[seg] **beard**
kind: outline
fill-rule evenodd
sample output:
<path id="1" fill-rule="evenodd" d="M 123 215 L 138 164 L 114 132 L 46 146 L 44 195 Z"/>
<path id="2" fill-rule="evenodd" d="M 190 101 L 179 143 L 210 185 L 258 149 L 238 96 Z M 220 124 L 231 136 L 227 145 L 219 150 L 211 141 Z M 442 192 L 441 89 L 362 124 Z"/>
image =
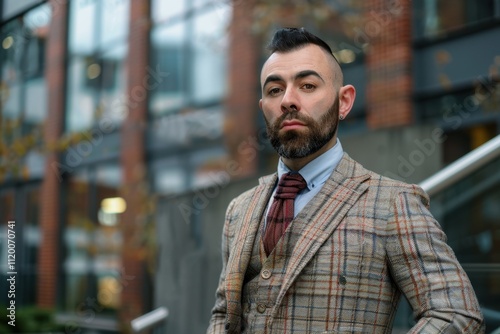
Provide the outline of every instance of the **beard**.
<path id="1" fill-rule="evenodd" d="M 289 159 L 295 159 L 305 157 L 315 153 L 328 143 L 336 133 L 338 125 L 339 105 L 338 95 L 333 104 L 319 120 L 315 121 L 312 117 L 302 114 L 295 110 L 282 115 L 272 124 L 265 118 L 268 136 L 273 147 L 281 157 Z M 293 120 L 291 119 L 299 120 L 307 126 L 306 131 L 290 130 L 280 134 L 281 125 L 284 120 Z"/>

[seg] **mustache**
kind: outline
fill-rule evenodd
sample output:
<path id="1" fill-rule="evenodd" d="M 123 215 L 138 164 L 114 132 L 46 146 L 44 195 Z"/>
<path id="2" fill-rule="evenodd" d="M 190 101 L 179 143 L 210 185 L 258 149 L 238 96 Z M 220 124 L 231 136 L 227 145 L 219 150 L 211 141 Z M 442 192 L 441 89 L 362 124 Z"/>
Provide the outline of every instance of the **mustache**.
<path id="1" fill-rule="evenodd" d="M 310 118 L 302 114 L 295 110 L 286 113 L 282 115 L 275 121 L 274 126 L 278 128 L 285 120 L 295 120 L 293 119 L 300 121 L 306 125 L 310 122 Z"/>

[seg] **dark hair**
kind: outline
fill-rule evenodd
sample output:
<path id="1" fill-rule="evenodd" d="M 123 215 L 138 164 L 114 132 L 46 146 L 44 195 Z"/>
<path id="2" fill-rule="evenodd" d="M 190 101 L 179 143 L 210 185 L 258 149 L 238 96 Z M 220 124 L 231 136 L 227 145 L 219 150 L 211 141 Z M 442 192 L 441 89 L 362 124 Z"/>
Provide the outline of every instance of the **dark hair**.
<path id="1" fill-rule="evenodd" d="M 266 48 L 272 53 L 277 52 L 289 52 L 310 44 L 314 44 L 317 45 L 323 49 L 329 54 L 338 62 L 328 44 L 320 38 L 306 30 L 307 29 L 303 28 L 283 28 L 275 32 L 275 33 L 271 41 Z"/>

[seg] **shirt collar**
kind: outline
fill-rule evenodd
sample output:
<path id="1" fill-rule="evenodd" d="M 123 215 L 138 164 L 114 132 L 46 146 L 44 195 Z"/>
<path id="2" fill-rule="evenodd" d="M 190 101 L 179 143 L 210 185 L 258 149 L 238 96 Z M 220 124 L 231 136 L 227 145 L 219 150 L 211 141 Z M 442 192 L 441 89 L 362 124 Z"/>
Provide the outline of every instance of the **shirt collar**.
<path id="1" fill-rule="evenodd" d="M 339 139 L 337 138 L 336 144 L 330 149 L 310 162 L 298 171 L 306 181 L 308 190 L 310 191 L 324 184 L 333 171 L 337 166 L 341 159 L 343 154 L 343 149 Z M 278 178 L 280 179 L 282 175 L 291 171 L 284 163 L 280 157 L 278 165 Z"/>

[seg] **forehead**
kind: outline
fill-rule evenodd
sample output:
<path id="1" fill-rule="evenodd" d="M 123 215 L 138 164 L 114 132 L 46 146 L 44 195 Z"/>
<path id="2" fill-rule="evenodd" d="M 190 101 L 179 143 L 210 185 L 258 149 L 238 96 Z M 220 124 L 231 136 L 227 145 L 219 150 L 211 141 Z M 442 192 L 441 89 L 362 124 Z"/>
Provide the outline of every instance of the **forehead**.
<path id="1" fill-rule="evenodd" d="M 329 57 L 326 52 L 317 45 L 312 44 L 286 53 L 276 52 L 271 55 L 265 63 L 261 72 L 261 84 L 263 84 L 266 78 L 270 75 L 277 75 L 281 76 L 285 79 L 299 72 L 306 70 L 314 70 L 322 76 L 324 80 L 333 80 L 334 72 L 334 68 Z"/>

